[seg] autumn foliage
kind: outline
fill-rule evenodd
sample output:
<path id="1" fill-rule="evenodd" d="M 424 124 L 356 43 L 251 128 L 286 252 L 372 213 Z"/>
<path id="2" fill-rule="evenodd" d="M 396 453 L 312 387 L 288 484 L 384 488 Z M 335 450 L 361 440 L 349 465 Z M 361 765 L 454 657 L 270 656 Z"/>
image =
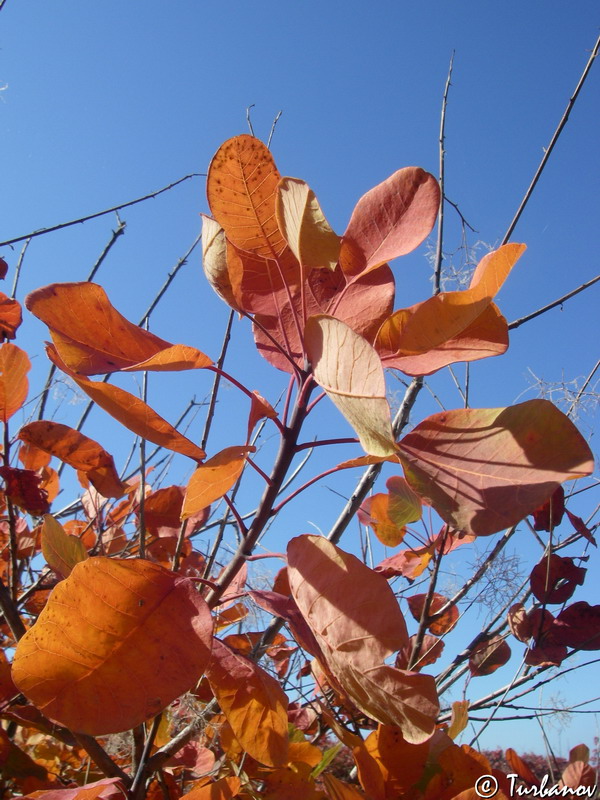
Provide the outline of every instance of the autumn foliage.
<path id="1" fill-rule="evenodd" d="M 153 487 L 142 477 L 126 480 L 103 444 L 64 424 L 40 417 L 15 428 L 14 417 L 28 397 L 29 357 L 10 340 L 0 346 L 0 413 L 4 426 L 1 577 L 0 756 L 4 794 L 69 800 L 158 797 L 370 800 L 467 800 L 481 776 L 495 776 L 501 799 L 511 793 L 506 776 L 471 746 L 454 743 L 470 720 L 467 699 L 448 706 L 442 695 L 451 670 L 435 673 L 447 636 L 460 622 L 459 600 L 434 591 L 441 560 L 474 539 L 509 532 L 529 516 L 536 531 L 553 531 L 565 512 L 563 485 L 592 473 L 592 452 L 572 421 L 547 399 L 530 400 L 505 408 L 459 408 L 430 415 L 404 431 L 423 377 L 453 364 L 501 355 L 508 347 L 508 325 L 494 301 L 525 248 L 508 242 L 481 259 L 466 290 L 440 292 L 408 308 L 395 308 L 395 278 L 388 262 L 413 251 L 430 235 L 440 210 L 439 181 L 419 167 L 402 168 L 359 199 L 343 236 L 333 232 L 313 191 L 302 180 L 281 176 L 266 145 L 246 134 L 225 141 L 211 162 L 206 184 L 210 215 L 202 218 L 203 269 L 209 284 L 240 319 L 249 321 L 258 353 L 290 383 L 286 403 L 279 406 L 224 372 L 222 364 L 193 345 L 172 343 L 122 317 L 99 284 L 55 283 L 28 294 L 24 307 L 47 326 L 49 361 L 128 433 L 187 458 L 193 472 L 185 485 Z M 309 484 L 281 496 L 305 446 L 302 428 L 323 394 L 346 421 L 351 437 L 321 444 L 347 443 L 353 452 L 328 472 L 360 469 L 375 477 L 383 464 L 394 473 L 378 491 L 359 490 L 346 522 L 357 517 L 391 553 L 374 568 L 338 545 L 345 524 L 325 536 L 289 531 L 285 565 L 269 588 L 250 588 L 247 567 L 270 520 Z M 510 660 L 512 647 L 539 673 L 577 651 L 600 650 L 600 607 L 572 598 L 587 576 L 579 557 L 555 553 L 551 534 L 525 594 L 504 613 L 505 629 L 482 631 L 455 663 L 474 677 L 490 675 Z M 248 417 L 246 441 L 234 441 L 218 452 L 187 437 L 143 399 L 102 377 L 115 373 L 194 370 L 226 377 L 240 390 L 240 413 Z M 237 526 L 237 543 L 219 558 L 195 545 L 220 500 Z M 63 520 L 51 515 L 59 487 L 58 464 L 74 469 L 82 487 L 82 503 Z M 252 515 L 243 516 L 235 504 L 235 490 L 248 470 L 256 470 L 265 484 Z M 596 780 L 583 747 L 571 757 L 562 778 L 567 786 L 591 786 Z M 385 369 L 413 378 L 399 414 L 391 415 Z M 272 464 L 261 462 L 253 434 L 268 425 L 280 442 Z M 20 321 L 20 305 L 6 297 L 0 304 L 0 329 L 12 341 Z M 418 544 L 408 534 L 424 513 L 440 517 L 442 527 Z M 567 510 L 573 541 L 596 546 L 583 521 Z M 331 766 L 341 745 L 352 755 L 354 768 L 337 777 Z M 509 766 L 528 786 L 539 780 L 512 751 Z M 260 622 L 257 631 L 243 622 L 251 611 Z M 414 580 L 426 577 L 423 592 L 410 588 Z"/>

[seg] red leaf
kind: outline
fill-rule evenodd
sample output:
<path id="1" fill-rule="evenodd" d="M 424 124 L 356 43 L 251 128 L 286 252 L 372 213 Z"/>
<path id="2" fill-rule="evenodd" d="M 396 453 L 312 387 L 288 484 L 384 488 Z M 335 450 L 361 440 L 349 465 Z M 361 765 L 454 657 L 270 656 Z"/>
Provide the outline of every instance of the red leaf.
<path id="1" fill-rule="evenodd" d="M 38 474 L 30 470 L 24 470 L 16 468 L 0 466 L 0 475 L 5 481 L 5 490 L 6 494 L 14 504 L 23 510 L 35 516 L 40 516 L 49 512 L 48 493 L 40 487 L 42 480 Z"/>
<path id="2" fill-rule="evenodd" d="M 597 546 L 596 542 L 591 532 L 587 527 L 581 518 L 573 514 L 567 509 L 565 509 L 567 515 L 571 523 L 577 532 L 595 547 Z"/>
<path id="3" fill-rule="evenodd" d="M 583 584 L 587 569 L 575 566 L 572 558 L 562 557 L 555 554 L 551 554 L 542 559 L 533 569 L 530 576 L 531 588 L 534 595 L 541 603 L 562 604 L 572 596 L 577 586 Z"/>
<path id="4" fill-rule="evenodd" d="M 447 604 L 448 599 L 440 594 L 434 592 L 429 611 L 429 620 L 434 619 L 428 625 L 428 629 L 435 635 L 442 635 L 453 629 L 459 619 L 459 612 L 457 606 L 453 605 L 441 615 L 437 617 L 435 615 Z M 421 619 L 427 594 L 419 594 L 407 598 L 410 611 L 413 617 L 419 622 Z"/>
<path id="5" fill-rule="evenodd" d="M 8 271 L 8 265 L 6 261 L 2 258 L 0 256 L 0 280 L 3 280 L 5 278 Z"/>
<path id="6" fill-rule="evenodd" d="M 534 523 L 534 529 L 537 531 L 551 531 L 561 523 L 563 515 L 565 511 L 564 498 L 564 490 L 562 486 L 559 486 L 548 500 L 538 508 L 533 511 Z"/>
<path id="7" fill-rule="evenodd" d="M 19 302 L 6 296 L 5 294 L 0 292 L 0 341 L 5 340 L 11 340 L 16 338 L 16 331 L 22 322 L 22 310 Z"/>
<path id="8" fill-rule="evenodd" d="M 582 600 L 569 606 L 559 613 L 548 635 L 548 639 L 553 643 L 583 650 L 600 650 L 600 605 L 593 606 Z"/>
<path id="9" fill-rule="evenodd" d="M 551 403 L 545 400 L 532 400 L 504 409 L 463 409 L 438 413 L 426 419 L 398 443 L 407 479 L 415 491 L 430 504 L 453 529 L 480 535 L 488 535 L 514 525 L 548 499 L 561 482 L 590 474 L 593 468 L 593 457 L 588 445 L 571 421 Z"/>

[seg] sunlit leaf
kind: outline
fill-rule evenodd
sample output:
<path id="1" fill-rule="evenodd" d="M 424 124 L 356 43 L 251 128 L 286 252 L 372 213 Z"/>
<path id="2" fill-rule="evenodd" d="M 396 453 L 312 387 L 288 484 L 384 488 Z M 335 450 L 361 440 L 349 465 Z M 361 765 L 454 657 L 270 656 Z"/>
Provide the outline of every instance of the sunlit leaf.
<path id="1" fill-rule="evenodd" d="M 412 744 L 407 741 L 398 727 L 380 724 L 375 731 L 371 732 L 365 741 L 365 745 L 367 750 L 375 760 L 384 780 L 386 793 L 386 798 L 409 796 L 413 793 L 408 791 L 422 779 L 426 768 L 426 764 L 430 757 L 430 743 Z"/>
<path id="2" fill-rule="evenodd" d="M 345 273 L 354 275 L 374 268 L 390 260 L 410 252 L 420 244 L 432 230 L 438 212 L 440 193 L 437 180 L 431 175 L 418 167 L 408 167 L 399 170 L 383 182 L 366 193 L 357 203 L 343 237 L 340 253 L 340 263 Z"/>
<path id="3" fill-rule="evenodd" d="M 24 442 L 58 458 L 78 470 L 85 472 L 92 485 L 105 497 L 119 498 L 126 492 L 127 487 L 120 479 L 115 467 L 113 457 L 98 443 L 76 430 L 66 425 L 44 420 L 29 423 L 21 428 L 18 437 Z"/>
<path id="4" fill-rule="evenodd" d="M 22 310 L 19 302 L 0 292 L 0 341 L 7 340 L 13 340 L 16 336 L 16 331 L 22 322 Z"/>
<path id="5" fill-rule="evenodd" d="M 419 497 L 410 487 L 404 478 L 396 475 L 387 480 L 386 484 L 389 494 L 376 494 L 364 501 L 358 513 L 359 518 L 363 523 L 371 526 L 379 540 L 386 546 L 395 547 L 403 540 L 406 530 L 405 526 L 409 523 L 417 521 L 421 518 L 421 502 Z"/>
<path id="6" fill-rule="evenodd" d="M 512 772 L 516 773 L 518 776 L 530 786 L 536 787 L 540 786 L 540 782 L 533 772 L 530 766 L 518 755 L 514 749 L 508 748 L 505 752 L 505 757 L 506 761 L 510 767 Z"/>
<path id="7" fill-rule="evenodd" d="M 369 343 L 340 320 L 324 315 L 310 317 L 306 326 L 306 347 L 316 381 L 325 391 L 356 432 L 365 451 L 371 455 L 382 456 L 393 455 L 396 451 L 391 425 L 389 404 L 386 398 L 384 373 L 379 357 Z"/>
<path id="8" fill-rule="evenodd" d="M 435 635 L 442 635 L 450 631 L 456 624 L 459 618 L 459 613 L 458 609 L 454 604 L 440 615 L 436 617 L 443 607 L 447 605 L 448 599 L 442 595 L 434 592 L 430 604 L 428 618 L 436 618 L 427 625 L 430 632 Z M 418 594 L 406 598 L 409 606 L 410 611 L 415 620 L 419 621 L 421 620 L 427 594 Z"/>
<path id="9" fill-rule="evenodd" d="M 468 723 L 468 718 L 469 700 L 463 700 L 461 701 L 454 701 L 452 704 L 452 713 L 449 727 L 447 732 L 449 737 L 455 740 L 458 736 L 466 727 Z"/>
<path id="10" fill-rule="evenodd" d="M 35 472 L 6 466 L 0 466 L 0 476 L 5 480 L 5 493 L 12 503 L 21 509 L 35 516 L 41 516 L 49 511 L 48 493 L 41 487 L 42 478 Z"/>
<path id="11" fill-rule="evenodd" d="M 255 447 L 248 445 L 225 448 L 202 464 L 196 469 L 188 483 L 181 513 L 181 518 L 186 519 L 222 497 L 234 485 L 241 474 L 245 465 L 247 455 L 255 451 Z"/>
<path id="12" fill-rule="evenodd" d="M 561 482 L 590 474 L 593 468 L 592 454 L 586 442 L 571 421 L 551 403 L 545 400 L 533 400 L 503 409 L 463 409 L 438 413 L 424 420 L 398 443 L 407 478 L 413 489 L 454 529 L 480 535 L 487 535 L 514 525 L 549 498 Z"/>
<path id="13" fill-rule="evenodd" d="M 69 370 L 61 360 L 55 348 L 48 346 L 47 351 L 49 358 L 66 372 L 91 399 L 124 426 L 148 441 L 199 461 L 205 457 L 204 451 L 180 433 L 149 406 L 140 399 L 119 387 L 103 382 L 90 380 Z"/>
<path id="14" fill-rule="evenodd" d="M 13 679 L 18 688 L 47 716 L 78 732 L 100 735 L 127 730 L 154 716 L 199 680 L 208 662 L 212 645 L 212 620 L 208 607 L 191 581 L 148 561 L 94 557 L 78 563 L 68 577 L 57 585 L 37 621 L 19 642 L 13 663 Z"/>
<path id="15" fill-rule="evenodd" d="M 224 230 L 216 220 L 202 214 L 202 242 L 203 268 L 206 277 L 216 294 L 234 309 L 239 311 L 239 307 L 235 299 L 228 270 L 227 255 L 227 244 Z"/>
<path id="16" fill-rule="evenodd" d="M 364 800 L 364 794 L 351 784 L 345 783 L 331 774 L 324 774 L 323 780 L 328 796 L 331 800 Z"/>
<path id="17" fill-rule="evenodd" d="M 359 708 L 370 717 L 384 723 L 400 727 L 407 741 L 415 743 L 425 741 L 433 733 L 438 705 L 433 677 L 397 669 L 383 663 L 393 652 L 402 648 L 408 641 L 406 625 L 393 592 L 384 578 L 368 568 L 355 557 L 339 549 L 323 537 L 301 536 L 292 539 L 288 546 L 288 570 L 291 590 L 297 604 L 319 643 L 328 666 L 345 691 Z"/>
<path id="18" fill-rule="evenodd" d="M 48 565 L 63 578 L 68 577 L 76 564 L 87 559 L 88 555 L 86 547 L 80 539 L 65 532 L 61 524 L 51 515 L 45 514 L 42 528 L 42 553 Z"/>
<path id="19" fill-rule="evenodd" d="M 3 343 L 0 347 L 0 421 L 6 422 L 20 409 L 27 397 L 29 385 L 27 375 L 31 367 L 30 359 L 25 352 L 15 345 L 8 343 Z"/>
<path id="20" fill-rule="evenodd" d="M 241 780 L 236 776 L 221 778 L 211 783 L 200 786 L 196 786 L 182 796 L 186 800 L 229 800 L 237 796 L 241 788 Z"/>
<path id="21" fill-rule="evenodd" d="M 211 687 L 237 739 L 247 753 L 262 764 L 273 767 L 282 766 L 287 762 L 288 748 L 287 698 L 278 681 L 256 664 L 215 639 L 213 652 L 207 674 Z"/>
<path id="22" fill-rule="evenodd" d="M 47 770 L 42 766 L 36 763 L 26 752 L 16 745 L 4 729 L 0 725 L 0 766 L 2 769 L 2 777 L 6 779 L 15 778 L 36 778 L 39 780 L 43 780 L 47 778 Z"/>
<path id="23" fill-rule="evenodd" d="M 279 228 L 295 256 L 306 271 L 316 267 L 325 267 L 333 270 L 338 262 L 340 247 L 340 239 L 331 228 L 324 215 L 315 194 L 304 181 L 284 176 L 278 184 L 276 198 L 276 212 Z"/>
<path id="24" fill-rule="evenodd" d="M 165 360 L 158 359 L 157 366 L 152 367 L 152 357 L 175 346 L 128 321 L 113 307 L 102 287 L 89 282 L 53 284 L 36 290 L 27 296 L 25 302 L 27 309 L 48 325 L 55 345 L 62 360 L 74 372 L 84 375 L 113 372 L 145 362 L 150 364 L 139 369 L 179 369 L 206 366 L 212 361 L 194 348 L 182 346 L 183 351 L 170 352 L 174 362 L 179 359 L 179 366 L 165 366 Z M 183 367 L 182 360 L 190 364 Z"/>
<path id="25" fill-rule="evenodd" d="M 251 408 L 248 421 L 248 433 L 247 437 L 249 442 L 254 426 L 263 418 L 273 419 L 277 418 L 277 413 L 270 403 L 255 390 L 252 394 Z"/>

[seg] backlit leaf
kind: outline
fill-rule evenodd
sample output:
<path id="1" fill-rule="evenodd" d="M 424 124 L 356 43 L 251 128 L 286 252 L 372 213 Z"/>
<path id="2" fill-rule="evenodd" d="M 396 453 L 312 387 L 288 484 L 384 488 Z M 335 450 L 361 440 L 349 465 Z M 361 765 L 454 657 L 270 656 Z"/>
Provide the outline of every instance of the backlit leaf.
<path id="1" fill-rule="evenodd" d="M 455 740 L 460 733 L 465 729 L 468 723 L 468 717 L 469 701 L 465 700 L 460 701 L 454 701 L 452 704 L 452 712 L 450 724 L 447 732 L 449 737 Z"/>
<path id="2" fill-rule="evenodd" d="M 234 485 L 241 474 L 245 465 L 247 455 L 255 451 L 255 447 L 247 445 L 230 447 L 224 449 L 198 467 L 193 474 L 187 486 L 181 514 L 181 519 L 186 519 L 222 497 Z"/>
<path id="3" fill-rule="evenodd" d="M 593 468 L 592 454 L 586 442 L 571 421 L 550 402 L 542 399 L 529 401 L 503 409 L 463 409 L 438 413 L 424 420 L 398 443 L 407 479 L 413 489 L 435 509 L 445 522 L 457 530 L 479 535 L 487 535 L 514 525 L 549 498 L 561 482 L 590 474 Z"/>
<path id="4" fill-rule="evenodd" d="M 21 408 L 28 394 L 28 383 L 27 374 L 32 366 L 26 353 L 18 347 L 10 343 L 3 343 L 0 347 L 0 421 L 6 422 Z"/>
<path id="5" fill-rule="evenodd" d="M 386 546 L 394 547 L 401 543 L 404 537 L 407 524 L 419 520 L 421 516 L 421 502 L 419 497 L 410 487 L 404 478 L 397 476 L 393 476 L 386 481 L 389 494 L 376 494 L 366 500 L 361 506 L 358 513 L 359 518 L 363 524 L 371 525 L 379 540 Z"/>
<path id="6" fill-rule="evenodd" d="M 396 451 L 391 425 L 389 404 L 386 398 L 384 372 L 378 355 L 368 342 L 339 320 L 325 315 L 310 317 L 306 326 L 306 348 L 316 381 L 325 391 L 356 432 L 365 451 L 371 455 L 380 456 L 393 455 Z"/>
<path id="7" fill-rule="evenodd" d="M 205 452 L 179 432 L 148 405 L 132 394 L 116 386 L 98 381 L 92 381 L 69 370 L 61 360 L 55 348 L 48 346 L 47 351 L 49 357 L 59 368 L 63 369 L 94 402 L 127 428 L 148 441 L 199 461 L 205 457 Z"/>
<path id="8" fill-rule="evenodd" d="M 240 310 L 234 296 L 228 269 L 227 256 L 227 244 L 224 230 L 216 220 L 202 214 L 202 240 L 203 268 L 206 277 L 216 294 L 234 309 Z"/>
<path id="9" fill-rule="evenodd" d="M 591 606 L 587 601 L 580 601 L 570 605 L 560 612 L 548 634 L 548 638 L 554 643 L 584 650 L 600 650 L 600 605 Z"/>
<path id="10" fill-rule="evenodd" d="M 26 470 L 5 466 L 0 466 L 0 476 L 5 480 L 5 493 L 12 503 L 21 509 L 35 516 L 41 516 L 49 511 L 48 493 L 41 487 L 42 479 L 37 473 L 31 470 Z"/>
<path id="11" fill-rule="evenodd" d="M 462 330 L 446 340 L 430 348 L 428 342 L 423 345 L 428 349 L 418 354 L 403 353 L 403 333 L 413 316 L 417 314 L 422 304 L 397 311 L 385 320 L 378 332 L 374 345 L 385 367 L 398 369 L 411 376 L 429 375 L 446 366 L 458 362 L 469 362 L 503 354 L 508 349 L 508 324 L 495 304 L 491 303 L 469 324 Z"/>
<path id="12" fill-rule="evenodd" d="M 22 310 L 19 302 L 0 292 L 0 341 L 7 340 L 13 340 L 16 336 L 16 331 L 22 322 Z"/>
<path id="13" fill-rule="evenodd" d="M 365 714 L 383 723 L 400 727 L 406 739 L 414 743 L 425 741 L 433 734 L 438 705 L 433 677 L 400 670 L 383 663 L 393 652 L 402 648 L 408 641 L 406 625 L 393 592 L 384 578 L 368 568 L 352 555 L 344 552 L 321 536 L 301 536 L 292 539 L 288 546 L 288 571 L 291 590 L 300 610 L 317 639 L 329 668 L 351 699 Z"/>
<path id="14" fill-rule="evenodd" d="M 459 618 L 459 611 L 455 604 L 451 606 L 439 616 L 436 617 L 449 600 L 442 595 L 434 592 L 432 598 L 429 608 L 428 619 L 435 618 L 428 624 L 428 628 L 432 634 L 439 636 L 449 632 L 456 624 Z M 416 621 L 420 621 L 427 596 L 426 594 L 418 594 L 410 597 L 406 598 L 412 615 Z"/>
<path id="15" fill-rule="evenodd" d="M 306 272 L 315 267 L 324 267 L 334 270 L 338 261 L 340 249 L 340 238 L 334 232 L 325 218 L 315 194 L 304 181 L 284 176 L 278 184 L 276 198 L 276 212 L 278 225 L 292 251 Z"/>
<path id="16" fill-rule="evenodd" d="M 505 752 L 505 757 L 506 761 L 510 767 L 512 772 L 516 773 L 518 776 L 530 786 L 539 787 L 540 785 L 540 781 L 533 772 L 530 766 L 518 755 L 514 749 L 508 748 Z"/>
<path id="17" fill-rule="evenodd" d="M 190 366 L 167 367 L 159 358 L 156 367 L 152 367 L 152 357 L 156 357 L 162 351 L 175 346 L 128 321 L 113 307 L 103 288 L 90 282 L 53 284 L 36 290 L 27 296 L 25 301 L 26 307 L 49 327 L 53 340 L 62 360 L 73 371 L 83 375 L 113 372 L 148 361 L 150 366 L 136 367 L 140 369 L 179 369 L 197 367 L 205 359 L 203 366 L 210 364 L 211 360 L 194 348 L 182 346 L 183 350 L 170 353 L 175 361 L 185 355 L 184 362 L 190 362 Z"/>
<path id="18" fill-rule="evenodd" d="M 178 696 L 191 688 L 200 678 L 208 662 L 212 645 L 212 620 L 208 607 L 191 581 L 148 561 L 93 557 L 77 564 L 67 578 L 56 586 L 37 621 L 19 642 L 13 663 L 13 679 L 18 688 L 46 715 L 77 732 L 100 735 L 127 730 L 156 715 Z"/>
<path id="19" fill-rule="evenodd" d="M 357 203 L 343 237 L 340 253 L 340 263 L 345 273 L 355 275 L 374 268 L 392 259 L 408 253 L 415 249 L 432 230 L 438 212 L 440 193 L 437 180 L 431 175 L 418 167 L 407 167 L 396 172 L 383 182 L 366 193 Z"/>
<path id="20" fill-rule="evenodd" d="M 331 774 L 325 774 L 323 777 L 323 782 L 330 800 L 364 800 L 364 794 L 351 784 L 345 783 Z"/>
<path id="21" fill-rule="evenodd" d="M 262 764 L 273 767 L 283 766 L 287 762 L 288 746 L 287 698 L 278 681 L 253 662 L 229 648 L 216 638 L 207 674 L 211 688 L 237 739 L 247 753 Z"/>
<path id="22" fill-rule="evenodd" d="M 583 585 L 587 569 L 576 566 L 572 558 L 559 556 L 551 552 L 541 560 L 533 569 L 530 576 L 531 589 L 536 599 L 545 604 L 562 604 L 572 596 L 577 586 Z"/>
<path id="23" fill-rule="evenodd" d="M 85 472 L 89 480 L 99 493 L 106 497 L 119 498 L 126 492 L 127 486 L 120 479 L 115 467 L 113 457 L 98 443 L 76 430 L 66 425 L 44 420 L 38 420 L 22 427 L 18 436 L 22 441 L 60 459 L 74 468 Z"/>
<path id="24" fill-rule="evenodd" d="M 241 788 L 241 780 L 236 776 L 221 778 L 211 783 L 200 786 L 196 786 L 182 796 L 182 799 L 189 800 L 229 800 L 237 796 Z"/>
<path id="25" fill-rule="evenodd" d="M 82 540 L 75 536 L 67 534 L 60 523 L 51 515 L 46 514 L 43 521 L 41 538 L 42 548 L 42 553 L 48 565 L 63 578 L 68 577 L 76 564 L 88 558 L 87 550 Z"/>

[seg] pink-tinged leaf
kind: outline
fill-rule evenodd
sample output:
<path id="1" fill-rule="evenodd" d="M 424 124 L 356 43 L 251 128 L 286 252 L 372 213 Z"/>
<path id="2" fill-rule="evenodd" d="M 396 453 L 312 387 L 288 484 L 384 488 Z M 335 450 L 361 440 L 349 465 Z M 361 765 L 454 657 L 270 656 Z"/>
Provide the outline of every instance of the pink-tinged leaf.
<path id="1" fill-rule="evenodd" d="M 46 514 L 43 521 L 41 537 L 42 553 L 48 565 L 63 578 L 68 577 L 76 564 L 88 558 L 87 550 L 81 539 L 66 533 L 58 521 L 50 515 Z"/>
<path id="2" fill-rule="evenodd" d="M 150 361 L 162 351 L 174 347 L 170 343 L 131 323 L 113 307 L 102 287 L 89 282 L 53 284 L 34 291 L 25 300 L 26 307 L 49 327 L 56 348 L 67 367 L 77 373 L 84 375 L 112 372 L 137 365 L 141 362 Z M 194 348 L 182 346 L 185 358 L 180 351 L 170 352 L 174 361 L 189 362 L 188 366 L 167 367 L 159 358 L 157 369 L 185 369 L 196 367 L 205 359 L 204 367 L 212 361 Z M 147 366 L 139 368 L 150 369 L 155 367 Z"/>
<path id="3" fill-rule="evenodd" d="M 566 768 L 562 774 L 562 783 L 564 787 L 569 787 L 572 791 L 569 793 L 564 793 L 563 796 L 586 796 L 581 792 L 577 792 L 577 788 L 586 788 L 591 790 L 587 792 L 587 797 L 594 796 L 597 784 L 597 772 L 588 764 L 582 761 L 572 761 Z"/>
<path id="4" fill-rule="evenodd" d="M 295 320 L 301 320 L 315 314 L 324 313 L 335 317 L 348 325 L 371 343 L 382 323 L 392 312 L 394 295 L 394 281 L 392 273 L 386 264 L 374 270 L 359 276 L 345 276 L 338 266 L 333 272 L 325 268 L 316 268 L 310 272 L 304 284 L 304 297 L 298 290 L 294 291 L 291 304 L 288 296 L 281 294 L 276 309 L 271 305 L 270 310 L 259 312 L 254 331 L 256 342 L 260 353 L 274 366 L 287 372 L 291 371 L 290 363 L 280 352 L 272 340 L 289 353 L 299 366 L 303 367 L 302 345 Z M 265 335 L 264 328 L 270 336 Z"/>
<path id="5" fill-rule="evenodd" d="M 273 767 L 283 766 L 287 761 L 288 747 L 287 698 L 278 681 L 253 662 L 229 648 L 216 638 L 207 675 L 212 690 L 238 741 L 247 753 L 262 764 Z"/>
<path id="6" fill-rule="evenodd" d="M 306 273 L 313 268 L 325 267 L 332 270 L 336 267 L 339 258 L 340 246 L 340 238 L 334 232 L 325 218 L 315 194 L 304 181 L 284 176 L 278 184 L 276 198 L 276 214 L 279 227 L 290 248 Z"/>
<path id="7" fill-rule="evenodd" d="M 90 380 L 72 371 L 64 364 L 57 351 L 52 345 L 47 345 L 47 356 L 61 369 L 66 372 L 91 399 L 125 427 L 148 441 L 187 456 L 199 462 L 206 456 L 204 451 L 180 433 L 149 406 L 137 397 L 119 387 L 103 382 Z"/>
<path id="8" fill-rule="evenodd" d="M 514 525 L 548 499 L 560 483 L 591 474 L 593 467 L 593 457 L 588 445 L 571 421 L 548 400 L 533 400 L 503 409 L 463 409 L 439 413 L 427 418 L 398 443 L 407 479 L 414 490 L 454 529 L 477 535 L 488 535 Z"/>
<path id="9" fill-rule="evenodd" d="M 432 620 L 427 626 L 431 633 L 435 635 L 440 636 L 448 632 L 454 628 L 459 618 L 459 612 L 456 605 L 452 605 L 439 616 L 439 612 L 448 604 L 448 599 L 444 596 L 434 592 L 429 608 L 428 620 Z M 418 594 L 407 598 L 409 609 L 414 619 L 418 622 L 420 622 L 425 604 L 427 594 Z"/>
<path id="10" fill-rule="evenodd" d="M 533 569 L 530 576 L 531 589 L 536 599 L 545 604 L 561 604 L 567 601 L 575 591 L 576 587 L 583 584 L 587 570 L 581 567 L 576 566 L 572 558 L 559 556 L 555 554 L 548 554 Z"/>
<path id="11" fill-rule="evenodd" d="M 186 519 L 222 497 L 235 484 L 242 472 L 246 462 L 246 458 L 249 453 L 255 452 L 255 447 L 247 445 L 226 448 L 199 466 L 192 475 L 187 487 L 181 514 L 181 519 Z"/>
<path id="12" fill-rule="evenodd" d="M 11 672 L 15 684 L 44 714 L 75 731 L 96 736 L 128 730 L 159 713 L 176 698 L 193 687 L 200 678 L 209 660 L 212 644 L 212 618 L 207 605 L 192 582 L 148 561 L 95 557 L 78 563 L 68 577 L 56 586 L 36 622 L 18 642 Z"/>
<path id="13" fill-rule="evenodd" d="M 509 645 L 499 636 L 488 637 L 478 643 L 473 649 L 469 657 L 469 669 L 472 676 L 484 676 L 492 673 L 509 661 L 511 656 L 511 651 Z"/>
<path id="14" fill-rule="evenodd" d="M 323 537 L 301 536 L 292 539 L 288 546 L 288 571 L 291 590 L 300 610 L 319 643 L 328 667 L 351 699 L 365 714 L 383 723 L 400 727 L 405 738 L 412 743 L 424 742 L 433 732 L 439 706 L 433 677 L 397 669 L 382 662 L 409 642 L 406 625 L 393 592 L 384 578 L 368 568 L 355 557 L 339 549 Z"/>
<path id="15" fill-rule="evenodd" d="M 436 546 L 430 545 L 419 548 L 402 550 L 392 556 L 385 559 L 374 568 L 376 572 L 380 573 L 387 579 L 401 575 L 409 580 L 413 580 L 424 572 L 431 559 Z"/>
<path id="16" fill-rule="evenodd" d="M 567 656 L 568 653 L 567 646 L 548 643 L 544 640 L 541 644 L 537 644 L 532 648 L 528 650 L 525 656 L 525 663 L 529 666 L 559 666 Z"/>
<path id="17" fill-rule="evenodd" d="M 445 646 L 443 640 L 434 636 L 429 634 L 425 634 L 415 658 L 413 669 L 418 672 L 425 666 L 435 663 L 441 656 Z M 401 669 L 406 669 L 412 655 L 417 639 L 417 635 L 412 635 L 409 640 L 408 644 L 399 652 L 396 658 L 395 666 Z"/>
<path id="18" fill-rule="evenodd" d="M 321 649 L 311 629 L 307 624 L 294 599 L 283 595 L 275 591 L 259 590 L 249 591 L 250 598 L 261 608 L 274 616 L 278 616 L 285 620 L 298 644 L 308 653 L 317 658 L 322 658 Z"/>
<path id="19" fill-rule="evenodd" d="M 120 778 L 106 778 L 99 781 L 76 787 L 67 789 L 52 789 L 45 791 L 41 790 L 35 791 L 22 798 L 23 800 L 122 800 L 126 795 L 126 790 Z"/>
<path id="20" fill-rule="evenodd" d="M 5 343 L 0 346 L 0 421 L 5 423 L 21 408 L 27 397 L 29 385 L 27 375 L 32 366 L 28 356 L 21 348 L 10 343 Z"/>
<path id="21" fill-rule="evenodd" d="M 216 294 L 235 310 L 240 310 L 234 296 L 229 275 L 227 260 L 227 244 L 224 230 L 216 220 L 202 214 L 202 246 L 203 268 L 206 277 Z"/>
<path id="22" fill-rule="evenodd" d="M 419 354 L 403 354 L 402 333 L 411 319 L 418 311 L 422 304 L 397 311 L 385 320 L 378 332 L 374 345 L 381 357 L 385 367 L 397 369 L 411 376 L 420 376 L 429 375 L 448 365 L 459 362 L 469 362 L 504 354 L 508 347 L 508 323 L 494 303 L 490 303 L 479 316 L 463 330 L 440 344 Z"/>
<path id="23" fill-rule="evenodd" d="M 318 315 L 309 319 L 306 326 L 306 348 L 316 381 L 325 391 L 356 432 L 365 451 L 371 455 L 380 456 L 392 455 L 397 451 L 392 431 L 389 405 L 386 398 L 384 372 L 378 355 L 368 342 L 339 320 L 325 315 Z"/>
<path id="24" fill-rule="evenodd" d="M 343 237 L 340 253 L 340 263 L 345 273 L 355 275 L 374 268 L 390 260 L 410 252 L 423 242 L 432 229 L 438 212 L 440 196 L 438 182 L 432 175 L 417 167 L 407 167 L 399 170 L 383 182 L 366 193 L 357 203 Z"/>

